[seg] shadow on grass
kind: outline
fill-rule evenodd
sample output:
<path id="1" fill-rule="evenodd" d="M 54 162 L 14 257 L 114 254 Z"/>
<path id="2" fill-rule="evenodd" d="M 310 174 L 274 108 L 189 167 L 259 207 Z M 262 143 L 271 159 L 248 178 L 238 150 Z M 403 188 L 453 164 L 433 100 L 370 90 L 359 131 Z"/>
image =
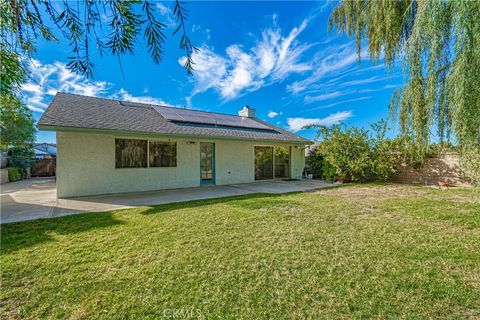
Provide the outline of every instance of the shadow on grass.
<path id="1" fill-rule="evenodd" d="M 114 211 L 107 212 L 87 213 L 77 214 L 69 216 L 5 224 L 1 225 L 1 254 L 7 254 L 22 249 L 29 248 L 42 243 L 55 240 L 50 233 L 54 233 L 62 235 L 79 233 L 95 229 L 102 229 L 125 223 L 114 218 Z M 143 215 L 148 215 L 166 213 L 181 209 L 198 208 L 200 211 L 202 207 L 218 204 L 226 204 L 230 206 L 242 209 L 253 210 L 268 207 L 272 207 L 291 206 L 299 202 L 288 196 L 303 193 L 305 192 L 292 192 L 280 194 L 256 193 L 218 198 L 196 200 L 151 206 L 145 206 L 141 213 Z M 119 211 L 127 211 L 132 209 L 124 209 Z"/>
<path id="2" fill-rule="evenodd" d="M 125 223 L 113 217 L 113 212 L 104 212 L 102 213 L 88 213 L 69 216 L 50 219 L 43 219 L 14 223 L 5 224 L 1 225 L 1 255 L 10 253 L 18 250 L 32 247 L 45 242 L 54 241 L 50 233 L 54 233 L 62 235 L 79 233 L 95 229 L 107 228 L 116 225 Z"/>
<path id="3" fill-rule="evenodd" d="M 69 216 L 35 220 L 4 224 L 1 225 L 1 245 L 0 250 L 2 255 L 7 254 L 19 250 L 32 247 L 39 244 L 55 240 L 51 233 L 63 235 L 79 233 L 95 229 L 101 229 L 125 223 L 114 218 L 114 211 L 107 212 L 87 213 L 76 214 Z M 252 206 L 265 206 L 274 203 L 278 203 L 278 198 L 281 194 L 269 194 L 258 193 L 252 194 L 200 200 L 196 200 L 151 206 L 146 206 L 141 212 L 142 215 L 147 215 L 165 213 L 179 209 L 198 208 L 211 205 L 229 203 L 234 206 L 245 208 Z M 124 209 L 118 211 L 127 211 L 132 209 Z M 282 203 L 287 201 L 282 199 Z"/>
<path id="4" fill-rule="evenodd" d="M 279 194 L 257 193 L 242 195 L 217 198 L 205 199 L 171 203 L 152 206 L 149 206 L 147 210 L 142 211 L 142 214 L 147 215 L 170 212 L 175 210 L 193 208 L 200 208 L 206 206 L 218 204 L 228 204 L 236 207 L 247 208 L 251 208 L 257 206 L 265 206 L 273 204 L 271 203 L 287 202 L 289 200 L 277 199 L 282 196 L 300 193 L 299 191 L 286 194 Z"/>

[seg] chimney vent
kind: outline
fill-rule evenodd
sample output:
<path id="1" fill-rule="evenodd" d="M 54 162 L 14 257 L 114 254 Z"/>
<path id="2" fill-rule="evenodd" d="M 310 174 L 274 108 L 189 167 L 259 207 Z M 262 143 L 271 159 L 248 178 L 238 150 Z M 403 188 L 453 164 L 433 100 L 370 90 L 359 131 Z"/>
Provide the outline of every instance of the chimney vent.
<path id="1" fill-rule="evenodd" d="M 239 116 L 251 118 L 255 118 L 255 109 L 252 109 L 248 106 L 244 106 L 243 109 L 238 112 Z"/>

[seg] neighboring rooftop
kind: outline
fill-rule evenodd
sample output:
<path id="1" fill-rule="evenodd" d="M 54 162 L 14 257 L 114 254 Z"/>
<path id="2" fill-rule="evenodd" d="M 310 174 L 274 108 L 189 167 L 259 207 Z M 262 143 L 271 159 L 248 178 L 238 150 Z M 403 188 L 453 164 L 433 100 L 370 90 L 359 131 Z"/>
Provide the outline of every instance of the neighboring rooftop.
<path id="1" fill-rule="evenodd" d="M 41 153 L 55 155 L 57 154 L 56 144 L 48 143 L 35 143 L 33 147 L 35 153 Z"/>
<path id="2" fill-rule="evenodd" d="M 306 139 L 254 117 L 247 117 L 164 106 L 116 100 L 62 93 L 57 93 L 47 109 L 40 119 L 38 124 L 40 129 L 57 130 L 72 128 L 125 131 L 171 135 L 200 136 L 238 139 L 259 140 L 267 141 L 310 142 Z"/>

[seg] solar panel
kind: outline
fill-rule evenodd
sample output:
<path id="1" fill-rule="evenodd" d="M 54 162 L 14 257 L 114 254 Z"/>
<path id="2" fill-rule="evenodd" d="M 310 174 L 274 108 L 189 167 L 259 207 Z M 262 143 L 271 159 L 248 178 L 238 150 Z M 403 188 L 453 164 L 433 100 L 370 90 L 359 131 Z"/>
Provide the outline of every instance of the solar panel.
<path id="1" fill-rule="evenodd" d="M 153 106 L 153 108 L 169 121 L 180 122 L 204 124 L 213 125 L 259 129 L 268 130 L 272 130 L 271 128 L 261 123 L 250 118 L 230 115 L 213 113 L 170 107 Z"/>

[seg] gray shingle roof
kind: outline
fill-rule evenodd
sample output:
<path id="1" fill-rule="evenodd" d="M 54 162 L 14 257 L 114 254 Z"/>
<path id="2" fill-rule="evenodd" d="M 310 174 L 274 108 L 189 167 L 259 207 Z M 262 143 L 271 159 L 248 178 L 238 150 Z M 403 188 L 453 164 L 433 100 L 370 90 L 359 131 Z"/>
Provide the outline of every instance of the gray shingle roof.
<path id="1" fill-rule="evenodd" d="M 252 140 L 300 142 L 309 143 L 310 141 L 259 119 L 255 118 L 253 120 L 265 125 L 270 129 L 265 130 L 185 123 L 169 121 L 156 111 L 154 105 L 132 102 L 124 102 L 116 100 L 62 93 L 57 93 L 53 100 L 38 122 L 39 127 L 48 129 L 67 128 L 78 128 L 104 130 L 128 131 L 140 133 L 213 137 Z"/>

